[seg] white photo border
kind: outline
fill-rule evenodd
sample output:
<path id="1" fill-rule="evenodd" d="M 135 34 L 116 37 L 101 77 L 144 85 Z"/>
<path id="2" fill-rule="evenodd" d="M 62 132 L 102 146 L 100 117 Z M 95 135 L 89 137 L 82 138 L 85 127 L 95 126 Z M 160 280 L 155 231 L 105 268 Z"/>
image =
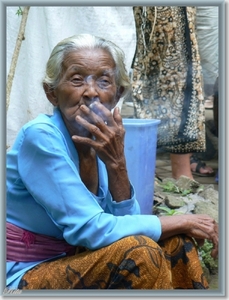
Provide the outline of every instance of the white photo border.
<path id="1" fill-rule="evenodd" d="M 1 219 L 2 223 L 1 246 L 1 256 L 0 263 L 2 275 L 1 278 L 0 295 L 14 297 L 12 296 L 23 297 L 69 297 L 89 297 L 88 299 L 95 297 L 106 297 L 110 299 L 110 297 L 126 297 L 130 299 L 138 297 L 158 297 L 166 299 L 169 297 L 223 297 L 226 295 L 226 270 L 227 262 L 226 251 L 227 247 L 226 243 L 227 215 L 226 206 L 227 202 L 226 195 L 226 161 L 226 149 L 227 145 L 226 136 L 226 130 L 227 126 L 226 121 L 226 62 L 226 9 L 229 7 L 226 1 L 219 0 L 205 1 L 172 1 L 142 1 L 114 0 L 109 2 L 105 1 L 93 1 L 81 0 L 77 1 L 71 0 L 64 1 L 58 0 L 40 0 L 20 1 L 0 0 L 0 6 L 1 50 L 1 70 L 0 74 L 1 94 L 1 99 L 0 103 L 1 107 L 1 148 L 0 158 L 1 174 L 0 189 L 2 194 L 1 201 Z M 48 290 L 20 291 L 16 291 L 13 293 L 7 293 L 5 286 L 6 279 L 5 264 L 5 217 L 6 195 L 6 186 L 5 181 L 6 169 L 5 165 L 6 153 L 6 102 L 4 101 L 6 98 L 6 26 L 7 22 L 6 15 L 6 8 L 9 6 L 100 6 L 133 6 L 138 5 L 151 6 L 162 5 L 163 2 L 163 6 L 169 5 L 192 6 L 217 6 L 219 9 L 219 94 L 220 101 L 219 108 L 219 182 L 219 221 L 220 237 L 219 260 L 219 285 L 217 290 L 173 290 L 168 291 L 162 290 L 158 291 L 154 290 L 76 290 L 58 290 L 52 291 Z"/>

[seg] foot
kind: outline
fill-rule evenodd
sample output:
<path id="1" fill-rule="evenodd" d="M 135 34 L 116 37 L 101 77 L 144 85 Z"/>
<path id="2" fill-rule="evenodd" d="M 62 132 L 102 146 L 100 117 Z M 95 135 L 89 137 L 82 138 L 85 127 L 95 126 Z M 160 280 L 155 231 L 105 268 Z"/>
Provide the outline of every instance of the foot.
<path id="1" fill-rule="evenodd" d="M 197 158 L 198 157 L 192 155 L 190 159 L 190 165 L 192 173 L 199 176 L 214 176 L 215 174 L 214 170 L 209 166 L 208 166 L 203 162 Z"/>

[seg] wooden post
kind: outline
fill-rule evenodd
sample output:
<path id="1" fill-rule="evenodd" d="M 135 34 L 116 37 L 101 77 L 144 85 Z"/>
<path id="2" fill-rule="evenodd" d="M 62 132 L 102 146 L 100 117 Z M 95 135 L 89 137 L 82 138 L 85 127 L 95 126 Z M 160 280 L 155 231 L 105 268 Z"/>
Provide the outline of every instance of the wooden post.
<path id="1" fill-rule="evenodd" d="M 24 36 L 27 19 L 30 6 L 26 6 L 23 11 L 22 16 L 20 27 L 16 43 L 14 51 L 11 62 L 11 64 L 9 72 L 7 79 L 6 94 L 6 113 L 8 110 L 8 106 L 9 108 L 11 90 L 15 73 L 17 62 L 19 55 L 20 50 L 22 42 L 25 38 Z"/>

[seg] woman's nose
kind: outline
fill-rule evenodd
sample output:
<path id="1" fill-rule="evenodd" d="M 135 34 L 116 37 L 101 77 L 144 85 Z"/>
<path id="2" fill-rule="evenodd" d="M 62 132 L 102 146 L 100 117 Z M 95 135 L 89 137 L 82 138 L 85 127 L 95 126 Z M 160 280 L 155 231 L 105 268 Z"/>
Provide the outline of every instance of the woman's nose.
<path id="1" fill-rule="evenodd" d="M 91 77 L 88 77 L 85 81 L 85 85 L 84 96 L 88 97 L 89 98 L 93 98 L 98 96 L 98 87 L 95 80 Z"/>

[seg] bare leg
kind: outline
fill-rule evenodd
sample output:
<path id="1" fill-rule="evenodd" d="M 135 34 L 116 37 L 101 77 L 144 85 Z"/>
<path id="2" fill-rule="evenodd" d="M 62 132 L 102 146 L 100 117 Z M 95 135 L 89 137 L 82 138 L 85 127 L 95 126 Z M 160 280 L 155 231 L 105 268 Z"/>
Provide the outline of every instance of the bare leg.
<path id="1" fill-rule="evenodd" d="M 175 154 L 171 153 L 170 156 L 172 172 L 172 175 L 174 179 L 179 179 L 179 177 L 183 175 L 184 176 L 188 177 L 193 180 L 193 176 L 191 171 L 190 162 L 190 158 L 191 154 L 190 153 L 184 154 Z"/>

